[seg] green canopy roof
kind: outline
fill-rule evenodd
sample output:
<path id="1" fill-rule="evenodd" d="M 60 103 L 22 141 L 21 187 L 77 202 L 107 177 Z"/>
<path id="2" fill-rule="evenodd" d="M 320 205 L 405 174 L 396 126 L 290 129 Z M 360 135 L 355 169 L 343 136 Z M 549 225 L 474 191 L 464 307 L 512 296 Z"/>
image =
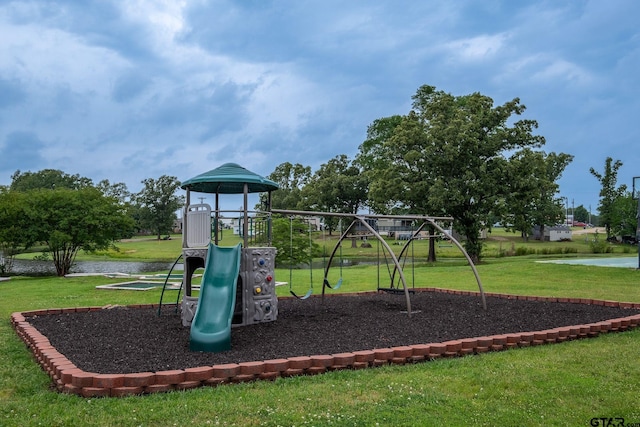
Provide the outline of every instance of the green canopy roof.
<path id="1" fill-rule="evenodd" d="M 230 194 L 244 194 L 244 183 L 248 184 L 248 193 L 273 191 L 279 188 L 278 184 L 266 178 L 260 176 L 234 163 L 226 163 L 217 168 L 182 182 L 181 188 L 196 192 L 205 193 Z"/>

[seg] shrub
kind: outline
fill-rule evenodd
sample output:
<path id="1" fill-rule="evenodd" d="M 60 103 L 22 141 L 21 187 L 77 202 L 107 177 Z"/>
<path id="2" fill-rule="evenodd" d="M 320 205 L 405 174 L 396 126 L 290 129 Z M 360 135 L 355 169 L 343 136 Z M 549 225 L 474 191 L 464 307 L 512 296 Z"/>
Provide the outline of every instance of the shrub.
<path id="1" fill-rule="evenodd" d="M 613 249 L 609 243 L 605 240 L 599 238 L 599 234 L 596 232 L 594 237 L 589 243 L 590 248 L 592 253 L 596 254 L 601 253 L 612 253 Z"/>
<path id="2" fill-rule="evenodd" d="M 526 247 L 517 247 L 515 250 L 515 256 L 521 256 L 535 254 L 536 252 L 536 250 L 532 248 Z"/>

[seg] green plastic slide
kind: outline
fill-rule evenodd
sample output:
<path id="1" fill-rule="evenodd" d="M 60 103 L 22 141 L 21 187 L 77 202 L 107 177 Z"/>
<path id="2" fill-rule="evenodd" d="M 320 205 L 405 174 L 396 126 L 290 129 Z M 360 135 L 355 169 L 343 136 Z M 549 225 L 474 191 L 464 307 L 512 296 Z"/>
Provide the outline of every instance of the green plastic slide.
<path id="1" fill-rule="evenodd" d="M 239 272 L 242 249 L 241 244 L 233 247 L 220 247 L 210 243 L 200 289 L 197 308 L 191 325 L 190 338 L 190 347 L 192 351 L 219 352 L 231 349 L 231 324 L 235 305 L 237 281 Z"/>

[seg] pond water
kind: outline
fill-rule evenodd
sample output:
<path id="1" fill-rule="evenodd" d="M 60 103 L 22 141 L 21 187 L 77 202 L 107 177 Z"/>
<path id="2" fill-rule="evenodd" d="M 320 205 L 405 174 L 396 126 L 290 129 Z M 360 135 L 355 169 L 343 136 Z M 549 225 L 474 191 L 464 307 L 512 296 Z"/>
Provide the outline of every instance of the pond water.
<path id="1" fill-rule="evenodd" d="M 71 269 L 71 273 L 113 273 L 142 274 L 150 272 L 163 271 L 169 270 L 173 264 L 164 262 L 104 261 L 76 261 Z M 56 275 L 55 267 L 52 260 L 47 261 L 33 260 L 15 260 L 11 273 L 13 275 L 27 275 L 31 276 L 48 275 Z M 376 265 L 379 261 L 369 258 L 361 259 L 342 259 L 343 267 L 349 267 L 359 265 Z M 323 269 L 326 265 L 326 261 L 319 260 L 315 260 L 312 264 L 314 269 Z M 340 268 L 340 260 L 337 256 L 333 259 L 332 268 Z M 385 266 L 388 262 L 390 266 L 394 265 L 391 259 L 385 260 L 384 258 L 380 260 L 381 266 Z M 413 261 L 411 259 L 401 261 L 401 265 L 409 264 Z M 304 269 L 308 269 L 308 264 L 301 264 L 296 268 Z M 174 270 L 182 270 L 182 265 L 178 264 Z"/>
<path id="2" fill-rule="evenodd" d="M 77 261 L 71 269 L 71 273 L 116 273 L 136 274 L 167 270 L 171 268 L 172 263 L 160 262 L 135 262 L 113 261 Z M 53 261 L 25 260 L 15 260 L 12 270 L 12 274 L 31 275 L 31 276 L 42 275 L 56 275 L 56 270 Z"/>
<path id="3" fill-rule="evenodd" d="M 609 267 L 632 268 L 637 268 L 640 261 L 638 257 L 621 257 L 617 258 L 607 258 L 585 259 L 568 259 L 554 260 L 536 261 L 542 263 L 553 263 L 557 264 L 580 265 L 592 266 Z"/>

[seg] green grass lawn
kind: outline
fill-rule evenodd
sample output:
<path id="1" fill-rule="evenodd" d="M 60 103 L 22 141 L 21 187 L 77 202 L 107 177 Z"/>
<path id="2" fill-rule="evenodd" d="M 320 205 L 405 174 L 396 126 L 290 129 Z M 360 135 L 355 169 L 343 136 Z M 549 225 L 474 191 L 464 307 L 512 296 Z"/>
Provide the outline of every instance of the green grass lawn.
<path id="1" fill-rule="evenodd" d="M 379 425 L 433 426 L 452 425 L 589 425 L 593 417 L 623 417 L 627 423 L 640 423 L 640 406 L 636 403 L 640 388 L 640 330 L 601 335 L 597 338 L 417 364 L 355 371 L 340 371 L 317 376 L 292 378 L 117 399 L 86 399 L 50 391 L 50 379 L 33 360 L 30 353 L 11 328 L 9 320 L 11 312 L 52 307 L 100 306 L 110 304 L 154 303 L 159 300 L 160 290 L 142 292 L 97 290 L 96 285 L 118 281 L 101 277 L 61 278 L 27 278 L 17 277 L 0 285 L 0 426 L 132 426 L 235 425 L 239 426 L 340 425 L 372 426 Z M 488 260 L 478 267 L 486 292 L 594 298 L 640 302 L 640 270 L 535 263 L 530 257 L 508 257 Z M 417 286 L 431 286 L 455 289 L 478 289 L 471 271 L 460 259 L 406 270 L 407 278 Z M 372 290 L 377 287 L 378 267 L 344 268 L 342 291 Z M 297 293 L 308 288 L 311 274 L 308 270 L 294 270 L 292 286 Z M 314 292 L 320 293 L 322 272 L 313 270 Z M 137 243 L 139 252 L 147 244 L 170 245 L 179 240 Z M 289 270 L 276 270 L 276 280 L 289 281 Z M 388 276 L 384 266 L 380 269 L 381 282 Z M 288 294 L 288 286 L 278 287 L 279 294 Z M 339 269 L 332 269 L 331 274 L 339 275 Z"/>
<path id="2" fill-rule="evenodd" d="M 573 241 L 565 242 L 549 242 L 530 239 L 526 242 L 517 234 L 508 232 L 501 228 L 495 228 L 484 242 L 483 257 L 487 259 L 516 255 L 524 249 L 536 256 L 571 257 L 593 255 L 589 242 L 594 238 L 594 233 L 575 235 Z M 116 249 L 91 253 L 79 252 L 76 259 L 95 261 L 105 260 L 140 261 L 161 261 L 172 262 L 181 254 L 181 235 L 172 235 L 170 240 L 158 240 L 153 236 L 141 236 L 116 243 Z M 342 243 L 342 257 L 353 259 L 380 259 L 384 262 L 384 252 L 378 250 L 378 245 L 375 239 L 370 239 L 371 248 L 363 248 L 360 241 L 356 242 L 356 248 L 352 247 L 350 239 Z M 443 241 L 436 244 L 436 252 L 439 259 L 459 259 L 464 258 L 459 250 L 448 242 Z M 327 255 L 332 251 L 339 237 L 338 235 L 329 236 L 316 231 L 312 236 L 314 242 L 324 248 Z M 426 259 L 428 252 L 428 240 L 415 240 L 407 251 L 418 259 Z M 608 245 L 611 251 L 607 256 L 633 255 L 637 253 L 637 248 L 629 245 Z M 233 246 L 242 240 L 228 231 L 219 243 L 223 246 Z M 406 242 L 387 238 L 387 242 L 397 256 Z M 29 252 L 18 255 L 17 259 L 31 259 L 40 254 L 41 248 L 34 248 Z"/>

